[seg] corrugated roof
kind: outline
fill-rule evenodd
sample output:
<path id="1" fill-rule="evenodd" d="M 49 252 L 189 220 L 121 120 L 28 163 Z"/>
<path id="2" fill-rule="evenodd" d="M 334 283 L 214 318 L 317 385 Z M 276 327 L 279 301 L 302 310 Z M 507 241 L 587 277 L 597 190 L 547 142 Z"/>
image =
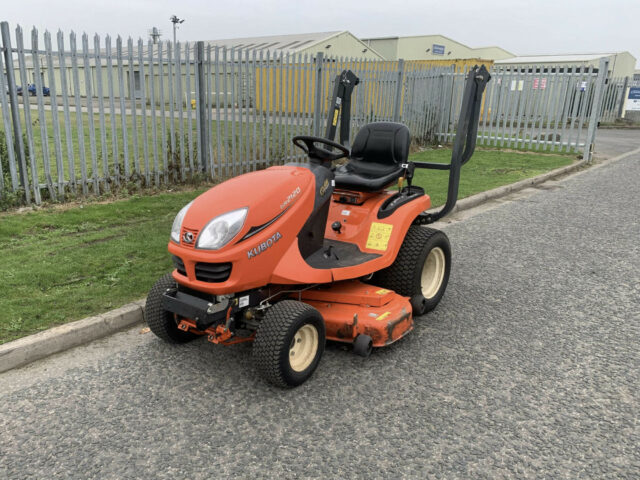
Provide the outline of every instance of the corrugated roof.
<path id="1" fill-rule="evenodd" d="M 550 63 L 564 63 L 587 62 L 600 59 L 600 58 L 613 56 L 616 53 L 593 53 L 591 54 L 579 54 L 557 55 L 542 55 L 520 56 L 495 61 L 494 64 L 527 64 Z"/>
<path id="2" fill-rule="evenodd" d="M 321 32 L 297 34 L 251 37 L 211 40 L 204 43 L 213 46 L 232 48 L 232 47 L 253 50 L 274 51 L 286 53 L 295 53 L 312 45 L 329 39 L 343 32 L 341 31 L 334 31 L 330 32 Z"/>

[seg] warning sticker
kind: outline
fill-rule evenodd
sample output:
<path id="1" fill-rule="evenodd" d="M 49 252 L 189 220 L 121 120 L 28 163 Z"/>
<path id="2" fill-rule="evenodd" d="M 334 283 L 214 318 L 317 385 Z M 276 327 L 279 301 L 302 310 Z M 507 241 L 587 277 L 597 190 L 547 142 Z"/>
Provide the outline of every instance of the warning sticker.
<path id="1" fill-rule="evenodd" d="M 394 225 L 374 222 L 371 225 L 366 245 L 367 249 L 386 251 L 393 227 Z"/>
<path id="2" fill-rule="evenodd" d="M 387 311 L 382 314 L 378 316 L 376 320 L 381 321 L 379 320 L 383 320 L 391 314 L 391 312 L 389 311 Z"/>
<path id="3" fill-rule="evenodd" d="M 339 109 L 335 109 L 332 123 L 333 126 L 336 126 L 338 121 Z"/>
<path id="4" fill-rule="evenodd" d="M 385 289 L 380 289 L 375 292 L 378 295 L 384 295 L 390 291 L 391 290 Z"/>

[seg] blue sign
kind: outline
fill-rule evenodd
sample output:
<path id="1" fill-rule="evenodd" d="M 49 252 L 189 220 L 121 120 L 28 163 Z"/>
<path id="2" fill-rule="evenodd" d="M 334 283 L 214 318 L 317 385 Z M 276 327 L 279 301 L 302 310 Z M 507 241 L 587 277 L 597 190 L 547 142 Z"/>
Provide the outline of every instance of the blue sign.
<path id="1" fill-rule="evenodd" d="M 640 100 L 640 87 L 630 87 L 628 98 L 631 100 Z"/>
<path id="2" fill-rule="evenodd" d="M 443 45 L 433 44 L 432 49 L 434 55 L 444 55 L 445 53 L 445 46 Z"/>

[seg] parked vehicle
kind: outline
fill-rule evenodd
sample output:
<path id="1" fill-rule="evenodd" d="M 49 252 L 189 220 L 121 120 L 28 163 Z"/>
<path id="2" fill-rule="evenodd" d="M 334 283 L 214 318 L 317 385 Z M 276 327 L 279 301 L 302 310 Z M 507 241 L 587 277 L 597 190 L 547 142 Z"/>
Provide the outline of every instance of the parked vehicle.
<path id="1" fill-rule="evenodd" d="M 30 96 L 36 96 L 37 89 L 35 84 L 28 84 L 27 89 Z M 43 96 L 50 96 L 50 88 L 45 86 L 42 87 L 42 92 Z M 23 94 L 23 87 L 21 86 L 17 86 L 16 91 L 16 92 L 18 96 L 22 96 Z"/>

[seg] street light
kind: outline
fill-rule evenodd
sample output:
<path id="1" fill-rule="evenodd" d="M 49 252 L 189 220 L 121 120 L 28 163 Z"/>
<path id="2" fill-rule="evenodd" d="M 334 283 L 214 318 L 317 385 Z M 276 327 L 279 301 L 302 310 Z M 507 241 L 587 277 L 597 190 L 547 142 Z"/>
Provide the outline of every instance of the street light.
<path id="1" fill-rule="evenodd" d="M 185 19 L 179 19 L 176 15 L 172 15 L 170 18 L 171 23 L 172 21 L 173 27 L 173 35 L 174 45 L 177 43 L 176 38 L 176 31 L 178 27 L 178 24 L 180 24 L 184 23 Z"/>

